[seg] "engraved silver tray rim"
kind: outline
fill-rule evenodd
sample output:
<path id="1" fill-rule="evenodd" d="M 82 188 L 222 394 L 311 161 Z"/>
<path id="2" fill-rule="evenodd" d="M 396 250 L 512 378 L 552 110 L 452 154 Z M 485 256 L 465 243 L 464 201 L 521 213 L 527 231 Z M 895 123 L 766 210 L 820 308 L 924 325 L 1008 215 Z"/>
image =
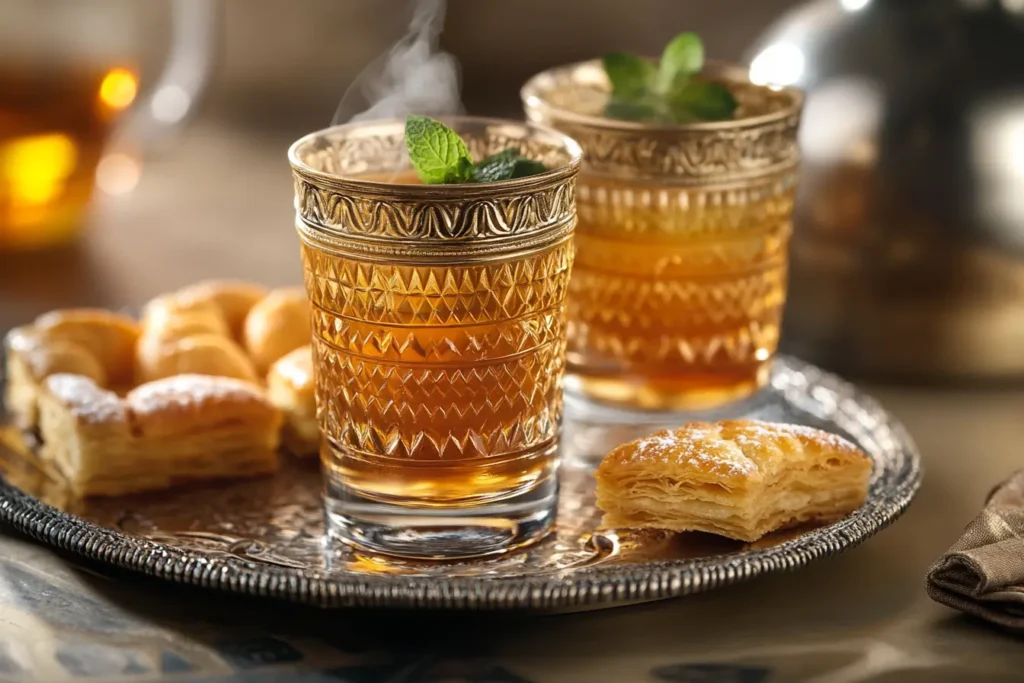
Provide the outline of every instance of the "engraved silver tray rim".
<path id="1" fill-rule="evenodd" d="M 282 567 L 181 549 L 96 525 L 47 505 L 0 478 L 0 520 L 40 542 L 91 560 L 168 581 L 261 598 L 271 598 L 324 608 L 409 608 L 426 609 L 567 611 L 598 608 L 684 596 L 707 591 L 772 572 L 797 569 L 819 558 L 834 555 L 857 545 L 895 521 L 904 512 L 919 489 L 923 474 L 917 449 L 904 427 L 875 400 L 836 376 L 792 358 L 777 359 L 803 381 L 778 388 L 794 403 L 824 405 L 834 413 L 829 417 L 861 441 L 874 442 L 877 451 L 887 445 L 886 457 L 873 453 L 875 468 L 867 502 L 843 521 L 807 532 L 770 548 L 751 549 L 732 554 L 684 560 L 655 561 L 630 565 L 602 565 L 504 577 L 486 576 L 325 575 L 315 570 Z"/>

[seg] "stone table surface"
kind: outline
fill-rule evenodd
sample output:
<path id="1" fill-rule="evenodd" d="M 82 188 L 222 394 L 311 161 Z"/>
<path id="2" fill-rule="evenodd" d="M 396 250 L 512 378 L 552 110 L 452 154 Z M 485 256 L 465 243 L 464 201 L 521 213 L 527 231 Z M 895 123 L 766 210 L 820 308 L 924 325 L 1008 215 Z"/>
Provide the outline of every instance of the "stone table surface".
<path id="1" fill-rule="evenodd" d="M 988 681 L 1021 680 L 1024 650 L 1015 638 L 931 602 L 924 592 L 924 572 L 978 512 L 988 490 L 1024 463 L 1024 387 L 980 389 L 893 388 L 869 387 L 906 424 L 920 446 L 926 470 L 924 486 L 908 513 L 895 525 L 854 550 L 803 569 L 688 598 L 597 612 L 550 616 L 416 614 L 393 612 L 317 612 L 256 603 L 124 576 L 107 576 L 7 531 L 0 533 L 0 680 L 57 681 L 163 680 L 176 681 L 528 682 L 728 681 L 733 682 Z M 47 254 L 0 255 L 0 329 L 9 327 L 52 308 L 71 305 L 136 306 L 155 294 L 207 277 L 248 277 L 270 285 L 299 284 L 300 268 L 292 222 L 291 183 L 284 152 L 290 139 L 282 134 L 242 135 L 212 123 L 199 123 L 159 158 L 147 162 L 138 189 L 126 196 L 99 198 L 88 229 L 77 247 Z"/>

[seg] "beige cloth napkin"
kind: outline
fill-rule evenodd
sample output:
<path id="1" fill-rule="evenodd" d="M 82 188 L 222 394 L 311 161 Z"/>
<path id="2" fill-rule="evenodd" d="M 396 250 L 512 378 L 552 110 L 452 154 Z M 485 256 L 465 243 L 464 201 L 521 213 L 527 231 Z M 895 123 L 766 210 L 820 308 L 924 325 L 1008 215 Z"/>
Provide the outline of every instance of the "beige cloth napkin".
<path id="1" fill-rule="evenodd" d="M 936 601 L 1003 626 L 1024 631 L 1024 470 L 1020 470 L 993 491 L 980 515 L 972 521 L 961 538 L 929 569 L 926 583 L 928 595 Z"/>

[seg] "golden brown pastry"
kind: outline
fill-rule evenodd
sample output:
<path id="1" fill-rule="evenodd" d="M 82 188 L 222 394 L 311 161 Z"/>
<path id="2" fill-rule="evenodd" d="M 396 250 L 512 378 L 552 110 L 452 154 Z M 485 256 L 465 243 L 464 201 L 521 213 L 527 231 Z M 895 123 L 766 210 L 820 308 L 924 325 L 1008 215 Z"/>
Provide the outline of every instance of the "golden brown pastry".
<path id="1" fill-rule="evenodd" d="M 237 341 L 241 340 L 245 319 L 252 307 L 267 295 L 266 288 L 252 283 L 226 280 L 214 280 L 197 283 L 177 291 L 173 296 L 181 302 L 196 304 L 211 303 L 218 309 L 226 322 L 230 335 Z"/>
<path id="2" fill-rule="evenodd" d="M 206 300 L 184 300 L 175 295 L 165 295 L 151 301 L 143 308 L 142 328 L 156 338 L 167 341 L 197 334 L 215 334 L 231 338 L 231 333 L 223 313 L 213 302 Z"/>
<path id="3" fill-rule="evenodd" d="M 309 342 L 309 303 L 300 289 L 288 288 L 270 292 L 259 286 L 235 282 L 206 282 L 154 299 L 145 306 L 141 323 L 106 311 L 86 309 L 53 312 L 7 335 L 7 406 L 19 427 L 38 430 L 44 457 L 61 469 L 78 495 L 113 495 L 168 487 L 185 480 L 261 474 L 276 469 L 276 453 L 283 431 L 297 453 L 315 453 L 318 449 Z M 271 402 L 263 385 L 267 369 L 280 359 L 273 374 L 273 391 L 282 408 Z M 286 430 L 282 410 L 289 414 Z"/>
<path id="4" fill-rule="evenodd" d="M 318 453 L 320 442 L 320 431 L 317 420 L 314 396 L 314 383 L 311 345 L 307 344 L 286 355 L 272 365 L 267 378 L 268 398 L 286 415 L 286 420 L 283 441 L 286 448 L 296 455 L 312 455 Z"/>
<path id="5" fill-rule="evenodd" d="M 69 309 L 48 313 L 38 318 L 35 323 L 46 339 L 52 341 L 63 341 L 81 348 L 94 356 L 107 373 L 108 381 L 111 385 L 119 386 L 131 384 L 133 377 L 131 355 L 140 333 L 139 326 L 132 318 L 101 309 Z"/>
<path id="6" fill-rule="evenodd" d="M 216 298 L 220 290 L 206 284 L 199 292 L 207 292 L 206 296 L 178 292 L 155 299 L 145 306 L 143 317 L 143 332 L 135 351 L 136 376 L 141 383 L 182 374 L 201 374 L 235 378 L 257 383 L 258 376 L 252 361 L 233 337 L 228 317 Z M 239 296 L 225 297 L 230 301 L 243 300 Z"/>
<path id="7" fill-rule="evenodd" d="M 666 430 L 618 447 L 606 456 L 597 470 L 597 506 L 604 511 L 604 525 L 621 528 L 656 528 L 677 531 L 700 531 L 752 542 L 770 532 L 810 521 L 827 522 L 839 520 L 865 502 L 872 461 L 851 443 L 837 435 L 803 426 L 740 420 L 711 424 L 694 422 L 675 430 Z"/>
<path id="8" fill-rule="evenodd" d="M 43 441 L 41 456 L 57 466 L 78 496 L 106 496 L 160 489 L 190 480 L 243 477 L 275 471 L 282 417 L 257 386 L 236 379 L 198 375 L 182 375 L 144 384 L 128 392 L 123 398 L 81 375 L 57 374 L 46 378 L 39 402 L 39 423 Z"/>
<path id="9" fill-rule="evenodd" d="M 91 351 L 69 339 L 47 339 L 48 335 L 35 325 L 13 329 L 7 336 L 7 347 L 9 358 L 24 366 L 26 373 L 35 378 L 42 378 L 60 372 L 86 375 L 103 384 L 107 382 L 107 372 L 105 367 Z"/>
<path id="10" fill-rule="evenodd" d="M 139 336 L 139 326 L 130 318 L 105 311 L 87 309 L 74 309 L 46 314 L 30 325 L 12 330 L 5 338 L 7 375 L 5 405 L 14 423 L 25 429 L 35 428 L 37 421 L 37 406 L 43 380 L 54 373 L 75 373 L 89 378 L 102 385 L 127 386 L 132 383 L 132 350 Z"/>
<path id="11" fill-rule="evenodd" d="M 237 343 L 227 337 L 214 334 L 200 334 L 166 342 L 154 338 L 146 334 L 139 342 L 137 358 L 138 362 L 138 377 L 143 383 L 180 374 L 199 374 L 240 379 L 254 383 L 259 381 L 251 360 Z"/>
<path id="12" fill-rule="evenodd" d="M 310 322 L 310 303 L 302 288 L 282 288 L 273 291 L 253 306 L 246 316 L 243 331 L 243 343 L 259 372 L 266 373 L 273 363 L 295 349 L 309 344 L 311 339 Z"/>

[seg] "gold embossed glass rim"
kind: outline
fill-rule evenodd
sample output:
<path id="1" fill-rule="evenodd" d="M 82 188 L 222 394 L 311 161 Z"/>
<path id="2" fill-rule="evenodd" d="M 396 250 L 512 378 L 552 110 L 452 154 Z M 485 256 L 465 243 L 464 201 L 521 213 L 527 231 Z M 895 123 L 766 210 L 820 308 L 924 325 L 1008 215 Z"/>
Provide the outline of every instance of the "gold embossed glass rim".
<path id="1" fill-rule="evenodd" d="M 585 152 L 578 185 L 577 255 L 568 303 L 568 389 L 590 399 L 647 410 L 686 410 L 722 407 L 752 395 L 765 384 L 777 348 L 786 289 L 787 253 L 799 158 L 797 132 L 803 99 L 795 89 L 766 87 L 750 82 L 746 69 L 718 63 L 708 64 L 703 75 L 728 86 L 740 103 L 734 120 L 672 125 L 619 121 L 602 116 L 610 88 L 599 61 L 590 61 L 558 67 L 535 75 L 520 92 L 529 119 L 557 128 L 579 141 Z"/>
<path id="2" fill-rule="evenodd" d="M 421 185 L 407 163 L 403 121 L 378 121 L 349 124 L 314 133 L 294 143 L 289 153 L 295 181 L 297 219 L 306 287 L 311 301 L 317 415 L 326 440 L 320 457 L 325 475 L 325 509 L 331 536 L 371 551 L 423 558 L 450 558 L 500 553 L 541 538 L 551 529 L 555 512 L 565 346 L 565 304 L 574 252 L 575 182 L 581 158 L 580 146 L 562 134 L 539 125 L 455 116 L 444 120 L 465 139 L 475 160 L 511 147 L 549 167 L 542 174 L 489 184 Z"/>

